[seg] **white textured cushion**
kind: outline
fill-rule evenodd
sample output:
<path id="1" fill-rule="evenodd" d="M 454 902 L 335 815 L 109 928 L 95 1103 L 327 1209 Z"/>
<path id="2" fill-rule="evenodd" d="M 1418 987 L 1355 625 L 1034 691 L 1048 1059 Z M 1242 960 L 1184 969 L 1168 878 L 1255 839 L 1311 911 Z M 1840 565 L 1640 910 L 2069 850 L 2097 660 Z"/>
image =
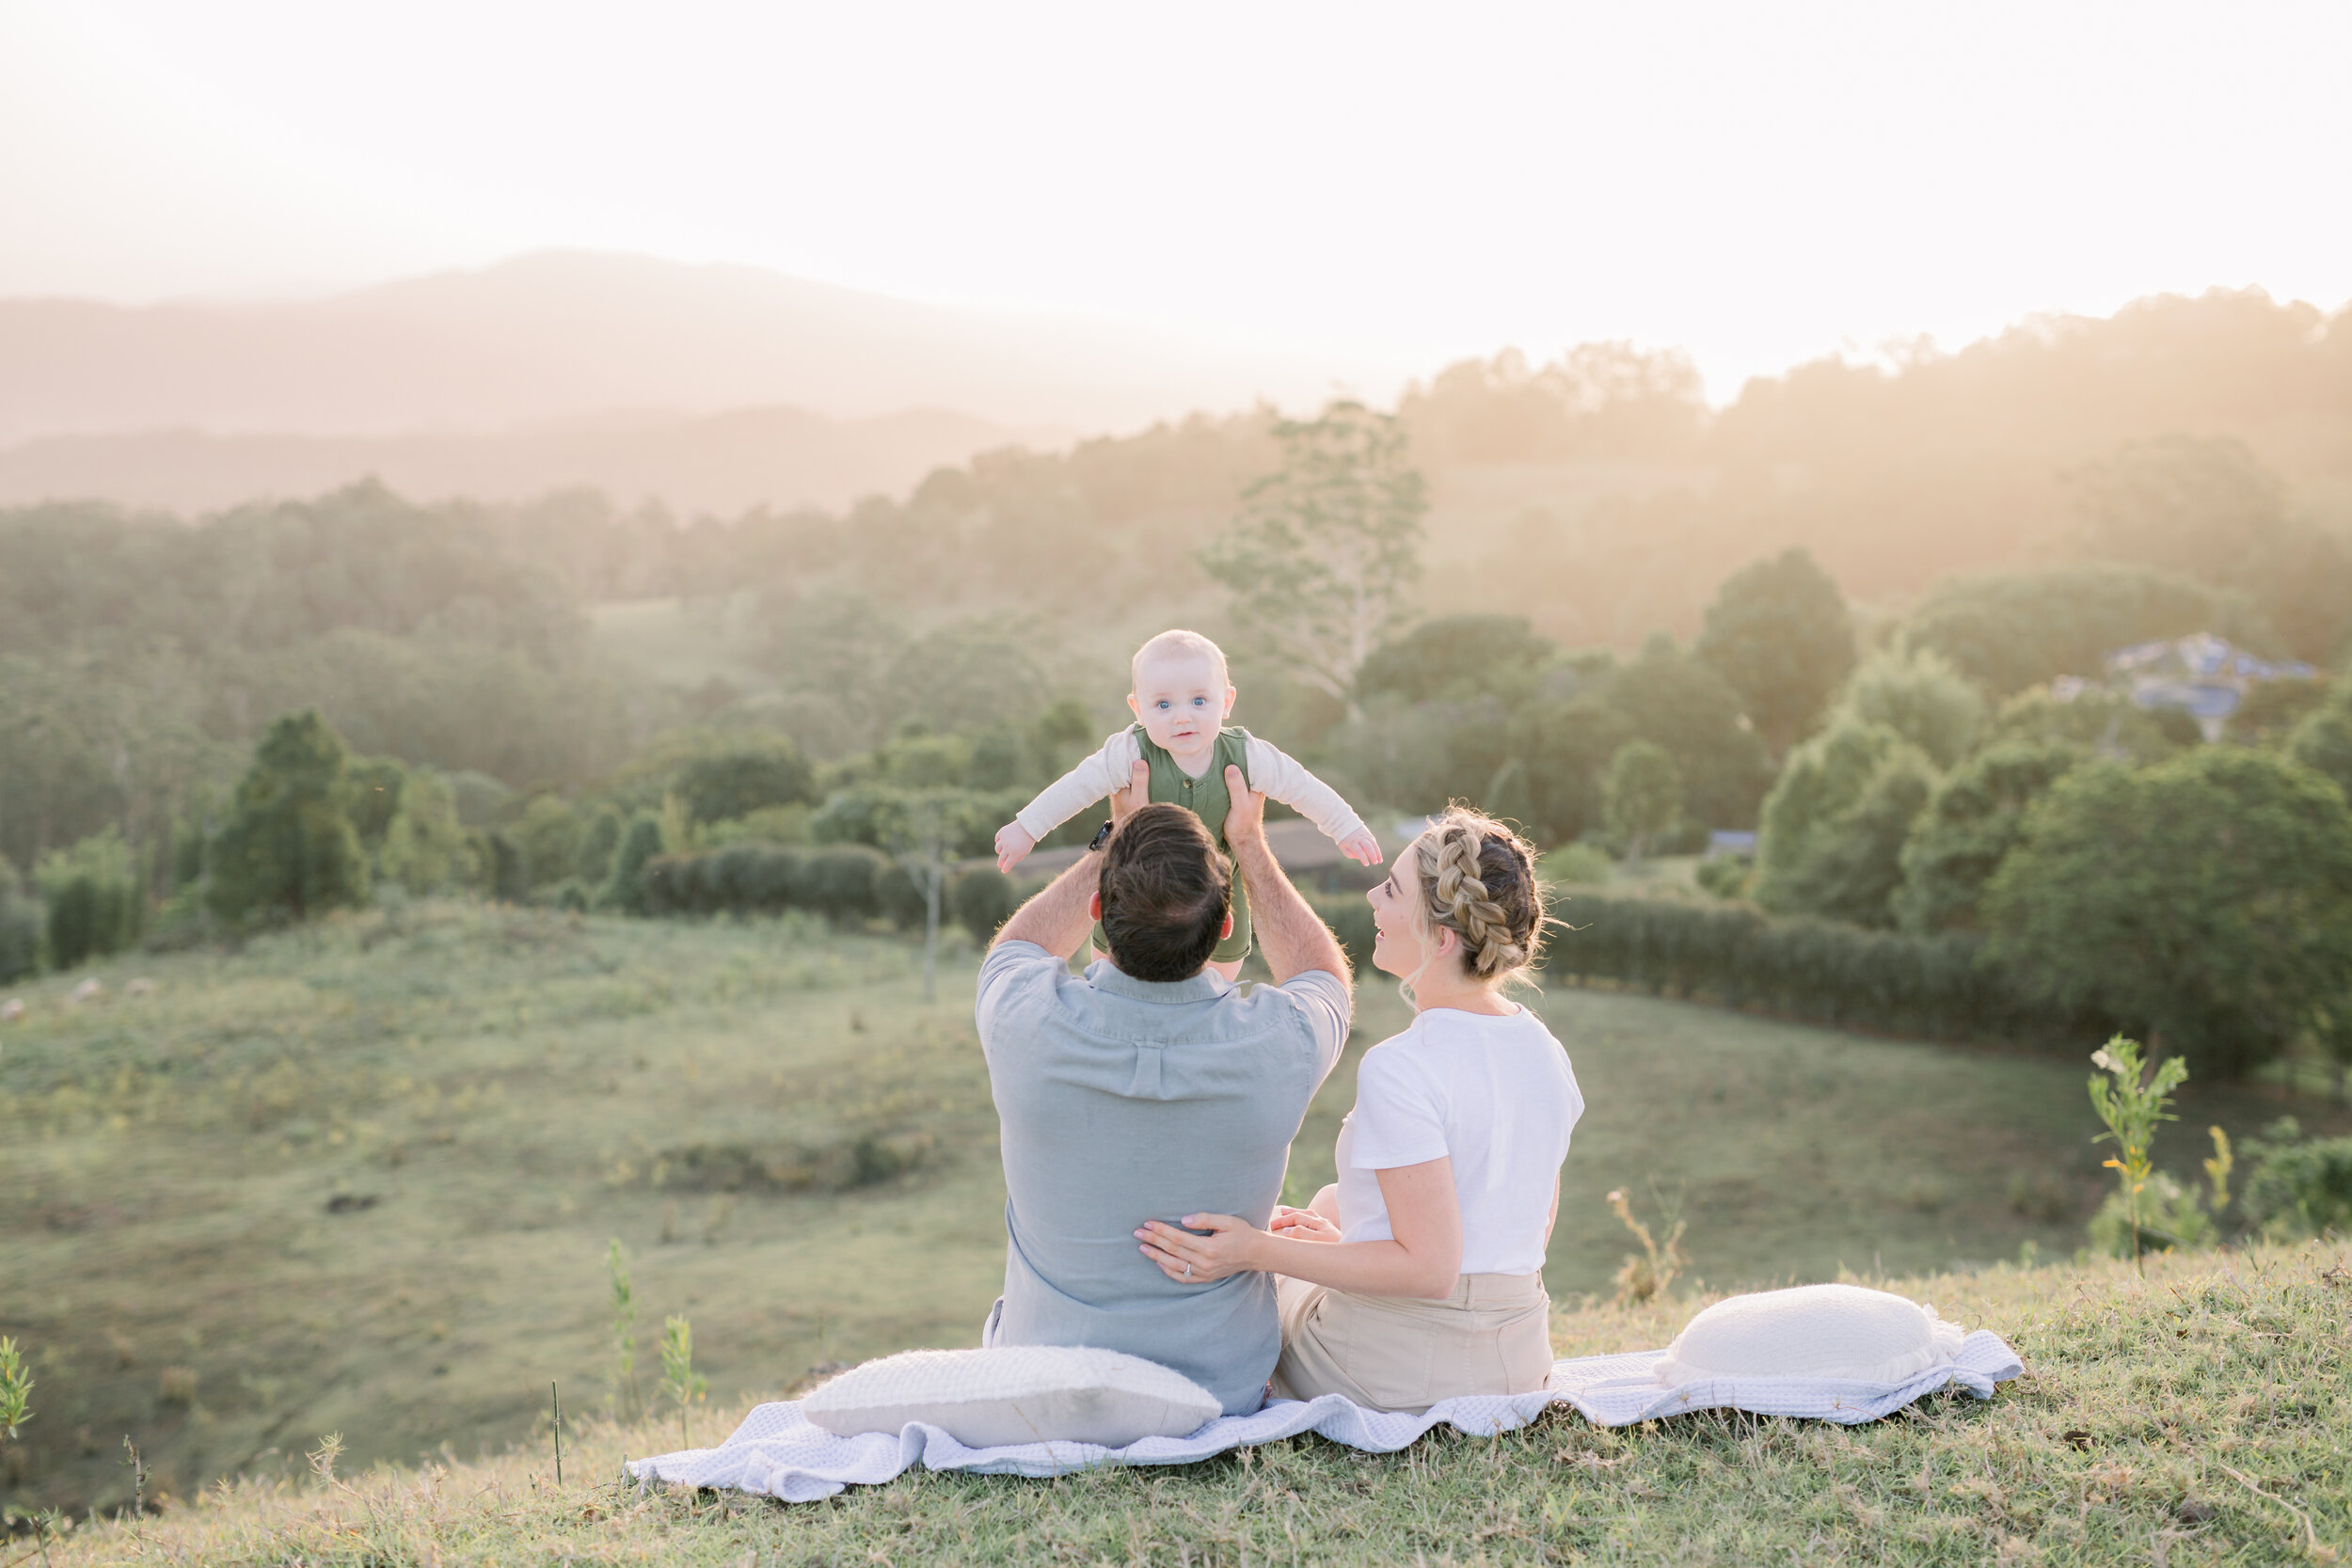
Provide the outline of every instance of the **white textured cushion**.
<path id="1" fill-rule="evenodd" d="M 1186 1436 L 1221 1414 L 1220 1402 L 1204 1388 L 1172 1370 L 1124 1353 L 1090 1348 L 1018 1346 L 963 1350 L 907 1352 L 864 1364 L 824 1384 L 803 1401 L 802 1412 L 812 1424 L 838 1435 L 896 1432 L 917 1421 L 943 1429 L 969 1449 L 1070 1440 L 1120 1449 L 1147 1436 Z"/>
<path id="2" fill-rule="evenodd" d="M 1895 1386 L 1952 1358 L 1965 1335 L 1960 1326 L 1940 1321 L 1932 1308 L 1892 1293 L 1842 1284 L 1821 1284 L 1729 1297 L 1700 1311 L 1676 1338 L 1655 1372 L 1660 1382 L 1674 1387 L 1710 1378 L 1795 1377 Z"/>

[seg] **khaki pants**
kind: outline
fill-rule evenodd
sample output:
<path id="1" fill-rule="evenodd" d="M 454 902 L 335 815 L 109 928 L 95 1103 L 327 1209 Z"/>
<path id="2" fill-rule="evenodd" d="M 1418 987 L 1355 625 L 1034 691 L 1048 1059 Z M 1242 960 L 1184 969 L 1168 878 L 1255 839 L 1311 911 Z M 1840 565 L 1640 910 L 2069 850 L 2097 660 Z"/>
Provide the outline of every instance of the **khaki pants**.
<path id="1" fill-rule="evenodd" d="M 1463 1275 L 1451 1296 L 1438 1300 L 1361 1296 L 1279 1275 L 1276 1282 L 1283 1349 L 1271 1385 L 1275 1396 L 1303 1400 L 1335 1392 L 1368 1409 L 1416 1414 L 1443 1400 L 1459 1396 L 1533 1392 L 1545 1387 L 1553 1361 L 1549 1334 L 1549 1300 L 1540 1275 Z"/>

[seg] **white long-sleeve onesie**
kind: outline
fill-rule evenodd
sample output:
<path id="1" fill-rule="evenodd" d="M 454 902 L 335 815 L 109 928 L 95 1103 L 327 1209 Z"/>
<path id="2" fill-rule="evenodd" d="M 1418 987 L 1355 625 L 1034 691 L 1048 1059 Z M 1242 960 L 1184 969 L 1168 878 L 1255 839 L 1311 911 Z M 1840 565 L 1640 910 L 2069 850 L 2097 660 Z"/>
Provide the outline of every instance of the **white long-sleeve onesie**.
<path id="1" fill-rule="evenodd" d="M 1111 735 L 1100 749 L 1041 792 L 1015 816 L 1016 823 L 1035 840 L 1041 840 L 1061 823 L 1130 784 L 1133 766 L 1141 759 L 1140 744 L 1133 726 Z M 1250 736 L 1245 750 L 1250 788 L 1295 809 L 1336 843 L 1364 828 L 1364 822 L 1337 791 L 1287 754 L 1263 740 Z"/>

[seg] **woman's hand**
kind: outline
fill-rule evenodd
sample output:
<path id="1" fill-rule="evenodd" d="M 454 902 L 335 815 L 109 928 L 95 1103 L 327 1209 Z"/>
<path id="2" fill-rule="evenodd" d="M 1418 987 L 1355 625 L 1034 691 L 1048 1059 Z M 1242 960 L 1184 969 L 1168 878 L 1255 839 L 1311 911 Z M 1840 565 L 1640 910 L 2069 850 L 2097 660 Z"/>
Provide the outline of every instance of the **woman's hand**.
<path id="1" fill-rule="evenodd" d="M 1144 1244 L 1139 1249 L 1171 1279 L 1184 1284 L 1206 1284 L 1256 1269 L 1253 1253 L 1263 1233 L 1238 1217 L 1216 1214 L 1185 1215 L 1181 1227 L 1152 1220 L 1134 1233 Z M 1212 1233 L 1204 1236 L 1191 1233 L 1204 1230 Z"/>
<path id="2" fill-rule="evenodd" d="M 1335 1243 L 1343 1241 L 1343 1231 L 1335 1222 L 1314 1210 L 1279 1206 L 1267 1229 L 1274 1235 L 1300 1241 Z"/>

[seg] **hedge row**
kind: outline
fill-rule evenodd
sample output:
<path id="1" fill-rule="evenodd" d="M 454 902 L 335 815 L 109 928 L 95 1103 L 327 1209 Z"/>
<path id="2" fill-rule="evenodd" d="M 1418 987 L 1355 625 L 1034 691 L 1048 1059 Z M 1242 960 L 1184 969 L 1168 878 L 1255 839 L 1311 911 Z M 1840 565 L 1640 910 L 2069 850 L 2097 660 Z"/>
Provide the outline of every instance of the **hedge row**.
<path id="1" fill-rule="evenodd" d="M 807 848 L 745 841 L 710 851 L 657 856 L 645 863 L 641 873 L 644 912 L 653 916 L 771 915 L 801 909 L 850 924 L 884 916 L 902 928 L 922 925 L 926 899 L 916 880 L 882 851 L 858 844 Z M 1011 913 L 1016 902 L 1013 880 L 989 866 L 955 875 L 946 891 L 942 914 L 961 921 L 984 939 Z"/>
<path id="2" fill-rule="evenodd" d="M 1571 929 L 1553 931 L 1546 973 L 1578 982 L 1599 978 L 1666 994 L 1705 999 L 1827 1025 L 1958 1040 L 1994 1039 L 2054 1043 L 2104 1037 L 2112 1022 L 2059 1008 L 2038 995 L 2010 970 L 1985 961 L 1980 937 L 1962 931 L 1919 938 L 1806 918 L 1772 918 L 1745 904 L 1580 893 L 1555 909 Z"/>

